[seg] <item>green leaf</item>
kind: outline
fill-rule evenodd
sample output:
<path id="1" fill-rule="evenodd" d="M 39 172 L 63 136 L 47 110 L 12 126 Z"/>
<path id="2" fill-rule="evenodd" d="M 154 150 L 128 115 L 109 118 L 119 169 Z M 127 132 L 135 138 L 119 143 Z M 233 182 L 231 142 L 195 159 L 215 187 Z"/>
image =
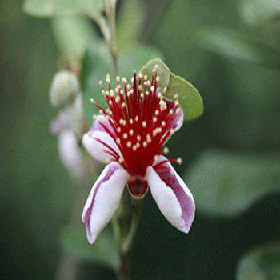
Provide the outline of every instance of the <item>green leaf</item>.
<path id="1" fill-rule="evenodd" d="M 49 17 L 53 15 L 55 10 L 55 3 L 54 5 L 55 0 L 44 1 L 40 0 L 25 0 L 23 4 L 23 11 L 28 14 L 33 16 L 40 17 Z"/>
<path id="2" fill-rule="evenodd" d="M 174 75 L 161 59 L 156 58 L 148 62 L 140 71 L 143 75 L 147 75 L 150 80 L 154 72 L 155 66 L 159 67 L 158 68 L 159 86 L 159 92 L 163 93 L 166 87 L 166 92 L 165 96 L 170 99 L 174 99 L 174 95 L 178 93 L 178 98 L 179 102 L 183 109 L 184 115 L 184 120 L 189 120 L 194 119 L 202 115 L 203 111 L 203 104 L 202 99 L 195 87 L 184 79 L 178 76 Z"/>
<path id="3" fill-rule="evenodd" d="M 74 254 L 77 258 L 82 259 L 88 259 L 108 267 L 116 269 L 120 266 L 120 261 L 118 255 L 118 249 L 115 243 L 113 233 L 110 228 L 111 227 L 107 227 L 99 235 L 96 241 L 91 246 L 88 242 L 86 237 L 85 228 L 80 227 L 66 226 L 62 231 L 60 237 L 60 241 L 62 248 L 64 252 Z"/>
<path id="4" fill-rule="evenodd" d="M 101 106 L 106 109 L 108 106 L 103 95 L 98 81 L 102 80 L 105 88 L 108 88 L 104 81 L 105 81 L 106 74 L 110 73 L 110 59 L 109 50 L 107 46 L 104 42 L 95 40 L 87 51 L 84 57 L 82 67 L 82 82 L 83 102 L 84 110 L 87 121 L 91 124 L 93 120 L 93 114 L 98 113 L 98 109 L 92 104 L 90 104 L 90 99 L 92 98 Z M 157 56 L 161 56 L 161 53 L 156 49 L 151 47 L 135 45 L 128 45 L 119 55 L 119 73 L 123 78 L 123 76 L 130 80 L 135 70 L 139 69 L 150 59 Z M 111 80 L 112 86 L 115 82 Z"/>
<path id="5" fill-rule="evenodd" d="M 239 262 L 237 271 L 237 275 L 236 280 L 249 280 L 253 279 L 260 280 L 276 280 L 280 279 L 280 242 L 276 243 L 273 243 L 257 247 L 244 254 L 241 258 Z"/>
<path id="6" fill-rule="evenodd" d="M 158 68 L 158 78 L 159 76 L 158 91 L 163 94 L 164 88 L 167 88 L 170 82 L 170 78 L 171 72 L 170 70 L 160 58 L 156 58 L 151 60 L 144 66 L 143 66 L 139 73 L 141 73 L 148 76 L 148 79 L 151 79 L 154 72 L 155 66 L 159 67 Z"/>
<path id="7" fill-rule="evenodd" d="M 249 207 L 253 203 L 263 195 L 270 192 L 280 191 L 280 155 L 268 154 L 245 154 L 242 152 L 228 152 L 221 150 L 208 150 L 202 154 L 188 171 L 184 177 L 185 181 L 190 188 L 195 198 L 196 204 L 198 209 L 208 215 L 220 217 L 236 216 Z"/>
<path id="8" fill-rule="evenodd" d="M 55 37 L 60 48 L 63 54 L 69 55 L 70 57 L 74 55 L 78 57 L 83 55 L 90 41 L 94 35 L 94 32 L 90 20 L 86 18 L 81 16 L 77 16 L 73 15 L 74 16 L 59 16 L 61 17 L 54 16 L 52 19 L 52 24 L 54 32 Z"/>
<path id="9" fill-rule="evenodd" d="M 182 106 L 184 114 L 184 120 L 191 120 L 196 118 L 202 115 L 204 109 L 202 99 L 196 88 L 193 85 L 182 78 L 173 74 L 171 74 L 170 82 L 167 88 L 166 95 L 168 98 L 170 95 L 171 99 L 175 94 L 178 94 L 178 100 L 180 105 Z"/>
<path id="10" fill-rule="evenodd" d="M 277 0 L 243 0 L 239 6 L 241 14 L 245 22 L 253 26 L 255 26 L 263 24 L 270 20 L 273 20 L 273 18 L 279 18 L 280 12 L 280 2 Z"/>
<path id="11" fill-rule="evenodd" d="M 23 4 L 23 8 L 24 12 L 30 15 L 38 17 L 51 17 L 55 15 L 65 15 L 86 14 L 93 15 L 100 12 L 103 8 L 103 0 L 44 0 L 26 0 Z"/>
<path id="12" fill-rule="evenodd" d="M 135 0 L 131 1 L 123 1 L 118 17 L 117 27 L 118 37 L 118 43 L 117 41 L 119 51 L 121 51 L 125 48 L 127 48 L 127 45 L 131 45 L 132 43 L 137 42 L 142 27 L 145 14 L 145 7 L 144 3 L 140 0 Z"/>
<path id="13" fill-rule="evenodd" d="M 197 33 L 196 39 L 197 43 L 205 49 L 222 55 L 229 59 L 236 60 L 240 60 L 252 63 L 266 67 L 271 68 L 280 68 L 280 52 L 274 49 L 268 45 L 258 42 L 251 41 L 234 30 L 213 27 L 209 28 L 200 29 Z"/>
<path id="14" fill-rule="evenodd" d="M 98 114 L 99 110 L 96 106 L 90 103 L 90 99 L 94 99 L 98 104 L 104 108 L 107 108 L 107 104 L 105 99 L 101 92 L 102 90 L 101 86 L 99 85 L 99 81 L 103 81 L 105 87 L 106 87 L 105 80 L 106 74 L 110 73 L 110 63 L 109 48 L 104 42 L 95 40 L 91 44 L 89 48 L 86 52 L 83 59 L 82 66 L 82 81 L 81 79 L 83 98 L 83 111 L 88 122 L 90 126 L 93 121 L 93 114 Z"/>

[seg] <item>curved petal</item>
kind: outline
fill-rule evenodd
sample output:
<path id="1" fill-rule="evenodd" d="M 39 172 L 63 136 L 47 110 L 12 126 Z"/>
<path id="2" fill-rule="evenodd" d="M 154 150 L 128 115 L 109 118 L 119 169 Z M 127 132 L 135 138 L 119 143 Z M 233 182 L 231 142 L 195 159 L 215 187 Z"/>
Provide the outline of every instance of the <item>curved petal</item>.
<path id="1" fill-rule="evenodd" d="M 77 138 L 76 137 L 75 133 L 69 130 L 64 130 L 59 134 L 58 138 L 58 142 L 59 154 L 62 161 L 69 171 L 71 176 L 75 178 L 81 178 L 86 175 L 87 171 L 87 168 L 84 161 L 81 150 L 79 147 Z"/>
<path id="2" fill-rule="evenodd" d="M 107 131 L 102 127 L 104 126 L 113 134 L 115 135 L 115 133 L 109 121 L 106 119 L 104 115 L 96 115 L 95 120 L 92 127 L 91 128 L 91 132 L 97 130 L 105 132 Z M 103 124 L 103 126 L 102 125 L 100 124 Z"/>
<path id="3" fill-rule="evenodd" d="M 173 168 L 170 163 L 164 163 L 157 167 L 147 167 L 147 173 L 146 178 L 150 187 L 151 193 L 155 200 L 159 208 L 162 213 L 171 224 L 184 233 L 188 233 L 189 230 L 194 219 L 195 206 L 193 197 L 186 185 Z"/>
<path id="4" fill-rule="evenodd" d="M 119 149 L 111 136 L 106 132 L 98 130 L 92 130 L 85 134 L 83 135 L 82 142 L 83 145 L 92 157 L 100 161 L 105 163 L 109 162 L 112 158 L 111 152 L 112 153 L 113 152 L 117 155 L 121 156 L 121 153 Z M 103 145 L 104 142 L 107 146 Z"/>
<path id="5" fill-rule="evenodd" d="M 121 199 L 122 193 L 126 183 L 130 175 L 117 163 L 114 162 L 107 165 L 103 171 L 94 185 L 89 195 L 83 211 L 82 217 L 82 221 L 85 223 L 88 241 L 92 244 L 95 240 L 98 235 L 108 223 L 112 217 L 118 206 Z"/>

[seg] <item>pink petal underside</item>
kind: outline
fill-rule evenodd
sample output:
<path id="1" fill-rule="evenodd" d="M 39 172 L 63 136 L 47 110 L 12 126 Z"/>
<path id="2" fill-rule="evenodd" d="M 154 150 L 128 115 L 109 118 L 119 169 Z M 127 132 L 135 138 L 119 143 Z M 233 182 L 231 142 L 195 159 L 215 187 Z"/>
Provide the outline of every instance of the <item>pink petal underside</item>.
<path id="1" fill-rule="evenodd" d="M 106 116 L 101 115 L 97 115 L 92 127 L 90 131 L 92 132 L 97 130 L 101 131 L 106 132 L 104 126 L 113 134 L 115 134 L 113 129 L 110 123 L 105 117 Z"/>
<path id="2" fill-rule="evenodd" d="M 123 190 L 128 179 L 130 175 L 117 163 L 114 162 L 107 165 L 103 171 L 94 185 L 89 195 L 83 211 L 82 218 L 83 222 L 85 223 L 88 241 L 92 244 L 94 242 L 98 235 L 104 228 L 110 220 L 115 212 L 120 202 Z"/>
<path id="3" fill-rule="evenodd" d="M 193 197 L 189 190 L 183 181 L 171 165 L 171 164 L 167 162 L 163 164 L 154 168 L 148 166 L 146 178 L 150 187 L 151 193 L 155 200 L 160 210 L 169 222 L 179 230 L 187 234 L 189 230 L 194 219 L 195 208 L 194 201 Z M 165 157 L 160 157 L 163 159 Z"/>

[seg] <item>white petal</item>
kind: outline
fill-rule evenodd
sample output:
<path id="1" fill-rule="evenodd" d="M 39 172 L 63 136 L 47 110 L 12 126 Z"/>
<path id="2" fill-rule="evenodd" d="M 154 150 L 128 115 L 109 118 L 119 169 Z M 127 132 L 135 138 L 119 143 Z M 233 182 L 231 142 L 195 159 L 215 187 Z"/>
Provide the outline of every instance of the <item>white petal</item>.
<path id="1" fill-rule="evenodd" d="M 151 167 L 147 167 L 147 173 L 146 178 L 150 187 L 151 193 L 155 200 L 159 208 L 162 213 L 171 224 L 181 231 L 187 233 L 190 229 L 192 223 L 194 219 L 195 206 L 193 197 L 186 185 L 173 168 L 170 163 L 165 163 L 160 167 L 155 168 Z"/>
<path id="2" fill-rule="evenodd" d="M 72 131 L 68 130 L 64 130 L 59 134 L 58 141 L 59 154 L 62 161 L 69 171 L 72 177 L 77 178 L 79 179 L 87 173 L 87 169 L 85 163 L 83 159 L 82 153 L 78 145 L 78 143 L 77 139 L 75 135 Z"/>
<path id="3" fill-rule="evenodd" d="M 102 162 L 109 162 L 112 158 L 112 156 L 107 152 L 112 152 L 113 149 L 117 154 L 121 156 L 121 151 L 120 153 L 119 149 L 111 136 L 106 132 L 98 130 L 92 130 L 85 134 L 83 135 L 82 142 L 83 145 L 92 157 Z M 110 147 L 112 148 L 110 149 L 98 141 L 98 140 L 102 141 L 104 143 Z"/>
<path id="4" fill-rule="evenodd" d="M 91 191 L 84 208 L 82 216 L 82 219 L 86 226 L 87 237 L 91 245 L 95 240 L 98 235 L 108 223 L 114 214 L 120 202 L 123 190 L 128 179 L 130 175 L 117 163 L 114 162 L 107 165 L 103 171 L 94 185 Z"/>

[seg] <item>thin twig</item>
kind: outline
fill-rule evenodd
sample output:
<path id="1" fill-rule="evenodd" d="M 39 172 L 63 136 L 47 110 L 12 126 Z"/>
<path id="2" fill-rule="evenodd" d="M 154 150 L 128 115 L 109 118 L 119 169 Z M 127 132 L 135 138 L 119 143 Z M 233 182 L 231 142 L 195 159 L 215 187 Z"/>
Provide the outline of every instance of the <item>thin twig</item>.
<path id="1" fill-rule="evenodd" d="M 116 1 L 111 0 L 107 0 L 106 2 L 105 0 L 106 6 L 106 12 L 109 22 L 110 34 L 109 49 L 110 47 L 111 61 L 114 78 L 114 82 L 115 80 L 115 79 L 118 75 L 118 52 L 116 40 Z"/>

